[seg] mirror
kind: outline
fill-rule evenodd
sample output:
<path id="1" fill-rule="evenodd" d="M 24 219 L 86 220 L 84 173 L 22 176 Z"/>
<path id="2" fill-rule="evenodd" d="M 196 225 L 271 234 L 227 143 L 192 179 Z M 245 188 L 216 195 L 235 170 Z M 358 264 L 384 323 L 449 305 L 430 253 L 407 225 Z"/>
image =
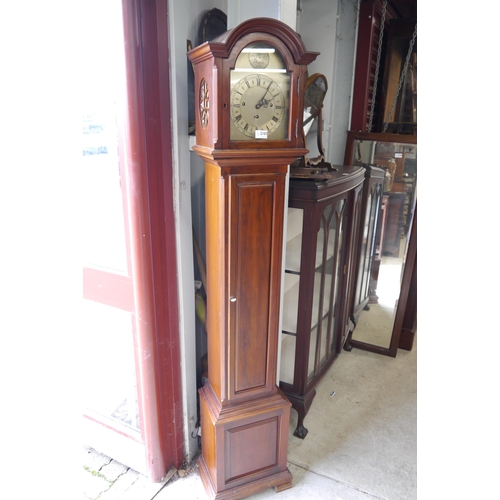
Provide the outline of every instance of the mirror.
<path id="1" fill-rule="evenodd" d="M 379 208 L 376 221 L 368 303 L 353 320 L 355 325 L 346 343 L 346 350 L 356 347 L 384 354 L 396 356 L 402 325 L 399 317 L 404 315 L 407 305 L 409 281 L 405 277 L 405 269 L 411 245 L 415 247 L 412 251 L 415 255 L 416 263 L 416 216 L 417 184 L 417 137 L 412 135 L 405 135 L 349 132 L 346 150 L 345 164 L 375 166 L 383 169 L 385 173 Z M 413 223 L 415 230 L 411 238 Z M 406 269 L 406 273 L 411 273 L 411 269 Z"/>
<path id="2" fill-rule="evenodd" d="M 325 76 L 319 73 L 316 73 L 307 78 L 304 88 L 303 132 L 304 138 L 304 145 L 310 150 L 312 149 L 309 143 L 313 142 L 307 139 L 316 136 L 316 144 L 318 151 L 317 156 L 304 156 L 299 161 L 292 165 L 290 175 L 295 178 L 300 178 L 325 179 L 330 177 L 327 171 L 331 169 L 331 165 L 325 161 L 325 151 L 322 142 L 322 110 L 323 104 L 328 88 L 328 84 Z"/>
<path id="3" fill-rule="evenodd" d="M 304 135 L 307 144 L 307 137 L 310 132 L 314 132 L 316 136 L 316 140 L 318 151 L 318 156 L 309 158 L 305 157 L 306 166 L 317 166 L 325 161 L 325 151 L 322 142 L 322 110 L 323 104 L 328 88 L 326 77 L 320 73 L 315 73 L 306 80 L 304 98 L 304 110 L 303 121 Z"/>

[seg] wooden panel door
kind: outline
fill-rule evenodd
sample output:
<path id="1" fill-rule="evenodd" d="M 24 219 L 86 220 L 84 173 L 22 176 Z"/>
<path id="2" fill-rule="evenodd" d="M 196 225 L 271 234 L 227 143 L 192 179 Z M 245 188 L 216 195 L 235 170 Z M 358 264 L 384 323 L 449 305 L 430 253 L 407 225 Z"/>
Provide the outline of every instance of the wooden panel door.
<path id="1" fill-rule="evenodd" d="M 229 225 L 229 283 L 230 303 L 229 326 L 229 346 L 230 380 L 235 382 L 229 389 L 229 400 L 236 401 L 268 394 L 275 390 L 276 382 L 277 332 L 279 317 L 280 276 L 282 242 L 280 236 L 282 232 L 283 206 L 285 178 L 284 174 L 272 173 L 250 173 L 229 175 L 230 220 Z"/>

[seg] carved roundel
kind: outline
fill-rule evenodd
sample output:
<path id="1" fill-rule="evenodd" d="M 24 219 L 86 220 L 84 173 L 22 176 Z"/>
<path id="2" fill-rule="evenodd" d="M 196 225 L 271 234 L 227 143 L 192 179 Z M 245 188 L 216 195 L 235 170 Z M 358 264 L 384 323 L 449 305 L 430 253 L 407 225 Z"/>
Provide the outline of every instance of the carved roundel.
<path id="1" fill-rule="evenodd" d="M 200 110 L 200 118 L 203 129 L 207 127 L 209 119 L 209 109 L 210 105 L 209 100 L 209 93 L 208 86 L 204 78 L 203 78 L 200 84 L 199 102 Z"/>

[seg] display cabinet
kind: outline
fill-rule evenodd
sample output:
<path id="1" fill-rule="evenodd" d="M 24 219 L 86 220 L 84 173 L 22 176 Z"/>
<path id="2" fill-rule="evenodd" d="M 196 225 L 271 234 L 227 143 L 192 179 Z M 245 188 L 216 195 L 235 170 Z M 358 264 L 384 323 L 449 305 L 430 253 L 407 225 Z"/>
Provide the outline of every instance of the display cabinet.
<path id="1" fill-rule="evenodd" d="M 355 244 L 355 260 L 353 276 L 351 307 L 351 320 L 356 324 L 363 309 L 368 308 L 370 300 L 374 293 L 372 275 L 374 271 L 374 264 L 380 252 L 377 253 L 377 234 L 381 235 L 379 230 L 378 234 L 376 229 L 383 226 L 383 220 L 382 203 L 385 174 L 384 169 L 370 165 L 365 165 L 365 177 L 362 200 L 361 219 Z"/>
<path id="2" fill-rule="evenodd" d="M 349 331 L 349 317 L 348 310 L 349 284 L 352 280 L 353 246 L 359 225 L 365 168 L 357 166 L 334 167 L 329 179 L 322 181 L 290 179 L 285 268 L 280 377 L 280 386 L 298 413 L 298 424 L 293 434 L 302 439 L 306 437 L 308 431 L 304 426 L 304 419 L 314 399 L 316 387 L 341 350 Z"/>

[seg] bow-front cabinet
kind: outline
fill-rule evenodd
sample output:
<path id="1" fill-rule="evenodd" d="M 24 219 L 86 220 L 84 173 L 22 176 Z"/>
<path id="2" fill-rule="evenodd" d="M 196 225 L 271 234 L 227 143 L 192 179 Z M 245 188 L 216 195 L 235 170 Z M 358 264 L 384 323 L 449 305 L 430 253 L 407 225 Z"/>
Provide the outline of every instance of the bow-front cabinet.
<path id="1" fill-rule="evenodd" d="M 336 166 L 330 179 L 321 181 L 290 179 L 285 272 L 280 375 L 280 386 L 298 413 L 298 423 L 293 435 L 303 439 L 309 431 L 304 426 L 304 420 L 316 393 L 315 389 L 342 349 L 351 328 L 350 318 L 355 268 L 357 236 L 361 219 L 362 197 L 365 169 L 358 166 Z"/>

